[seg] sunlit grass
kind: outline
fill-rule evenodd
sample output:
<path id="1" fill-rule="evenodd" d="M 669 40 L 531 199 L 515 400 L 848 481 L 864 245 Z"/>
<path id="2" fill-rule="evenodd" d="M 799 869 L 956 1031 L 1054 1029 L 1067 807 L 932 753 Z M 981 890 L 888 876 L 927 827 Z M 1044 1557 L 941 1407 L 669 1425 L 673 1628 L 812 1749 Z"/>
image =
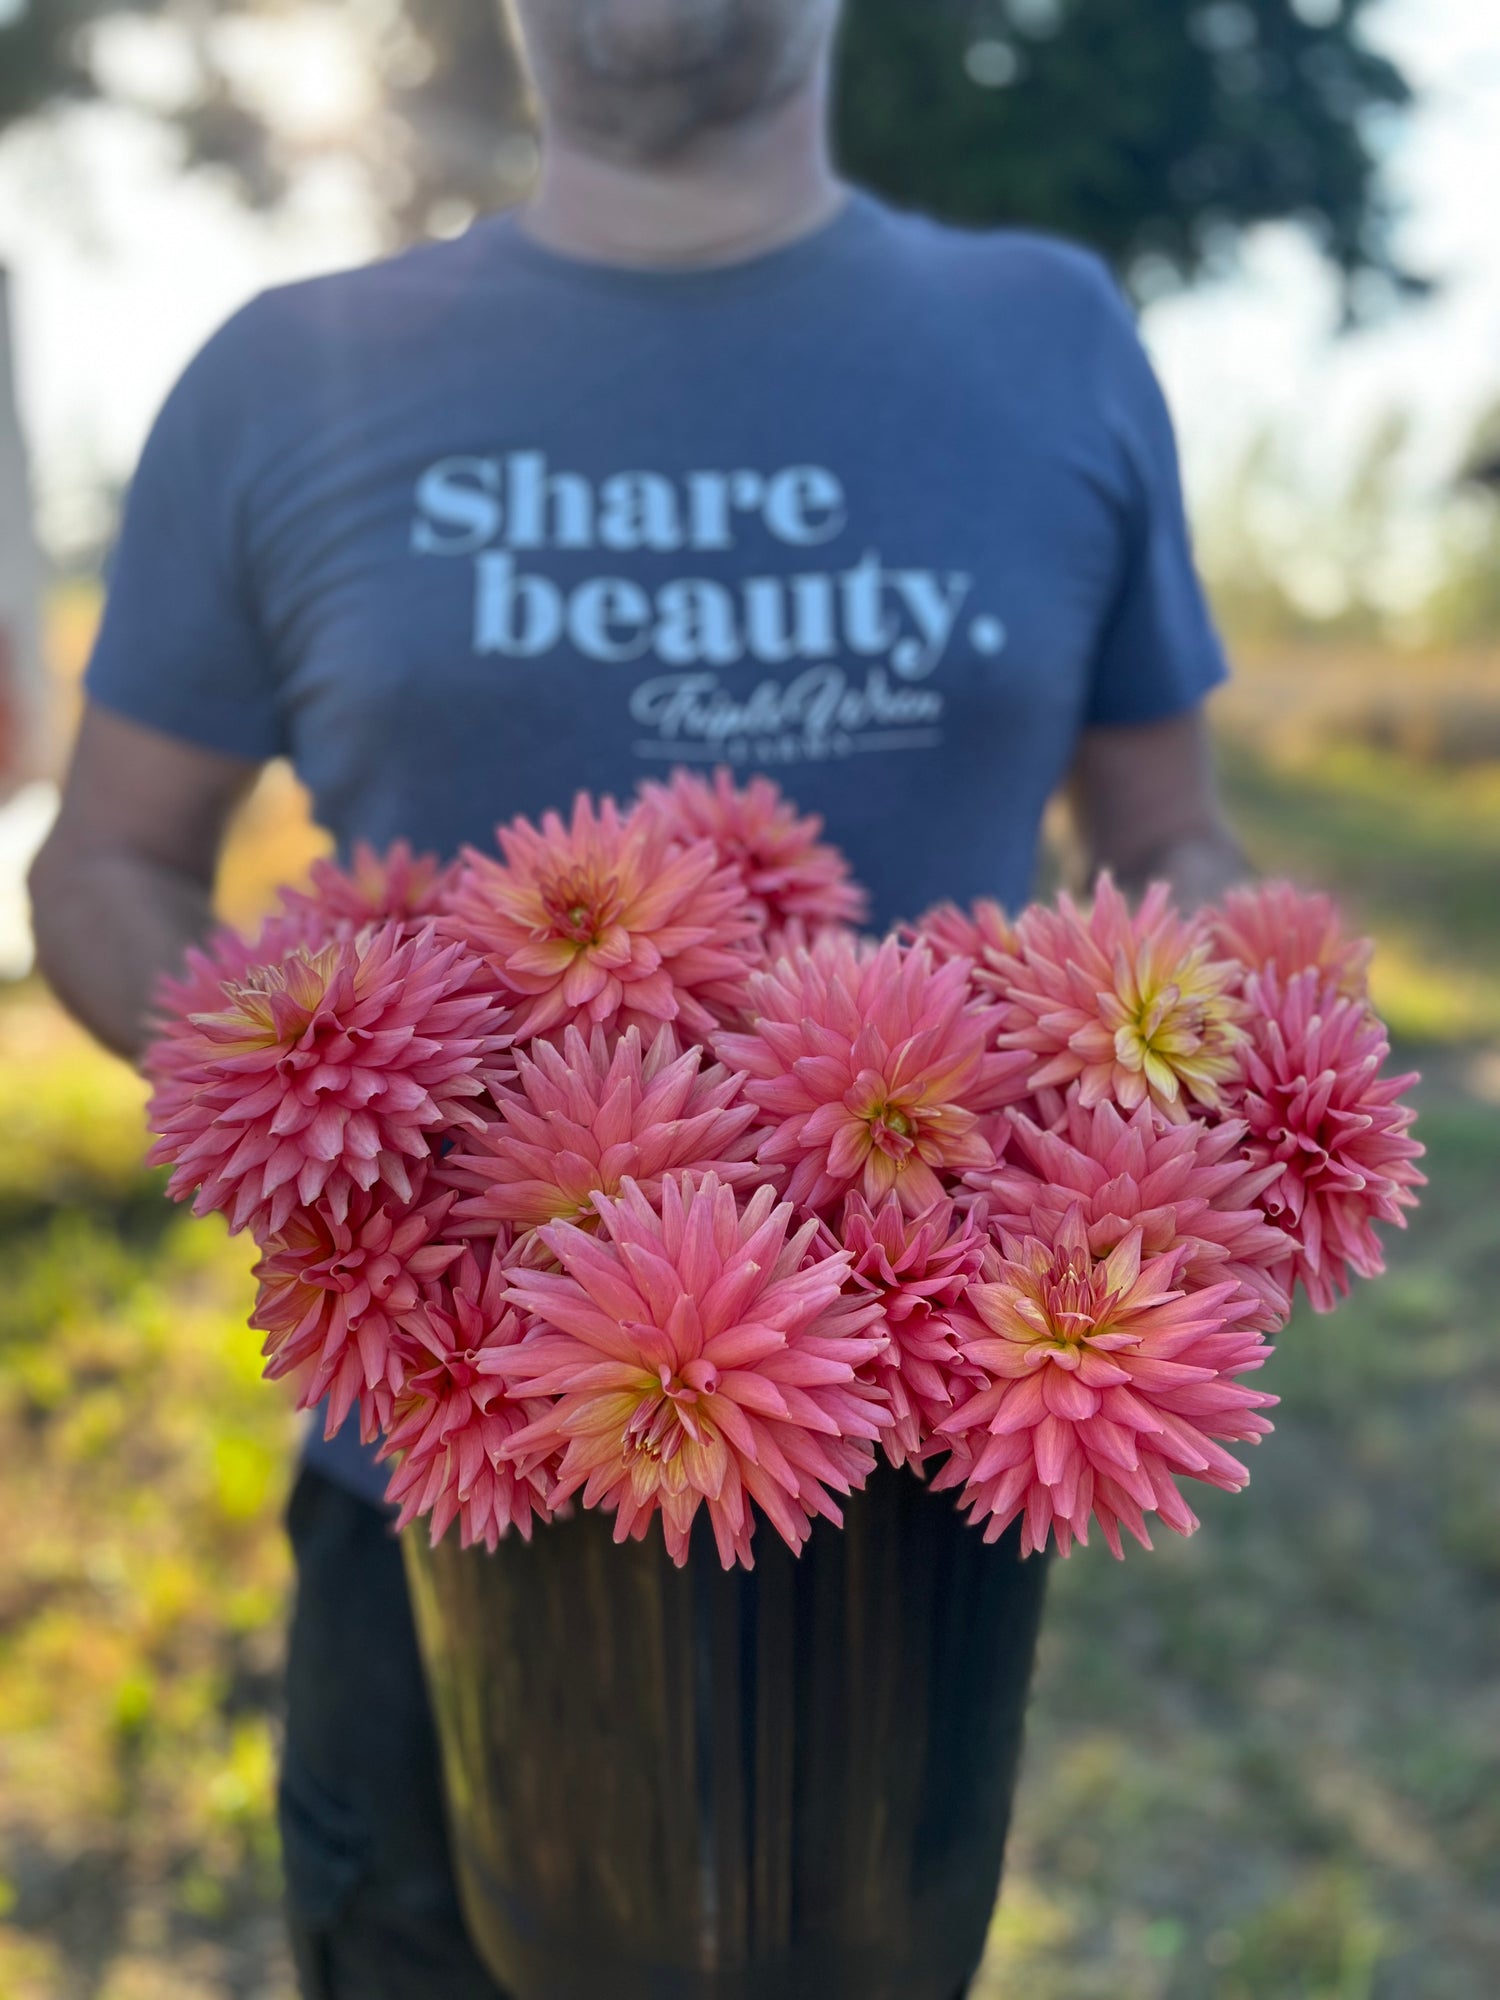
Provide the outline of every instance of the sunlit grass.
<path id="1" fill-rule="evenodd" d="M 96 1051 L 37 994 L 21 993 L 0 1008 L 0 1255 L 0 1510 L 7 1528 L 0 1550 L 0 1995 L 56 2000 L 91 1991 L 90 1965 L 111 1968 L 101 1992 L 216 1994 L 218 1983 L 152 1985 L 149 1970 L 247 1915 L 265 1925 L 276 1894 L 272 1702 L 288 1567 L 276 1517 L 286 1480 L 293 1426 L 284 1400 L 260 1382 L 257 1342 L 244 1326 L 251 1295 L 246 1245 L 166 1208 L 157 1176 L 143 1169 L 142 1087 L 126 1068 Z"/>

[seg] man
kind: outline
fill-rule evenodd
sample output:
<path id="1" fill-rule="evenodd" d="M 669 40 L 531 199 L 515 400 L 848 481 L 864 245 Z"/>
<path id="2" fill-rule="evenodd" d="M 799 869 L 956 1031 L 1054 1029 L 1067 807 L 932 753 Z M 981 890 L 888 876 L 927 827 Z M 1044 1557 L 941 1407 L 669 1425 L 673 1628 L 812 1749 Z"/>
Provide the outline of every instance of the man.
<path id="1" fill-rule="evenodd" d="M 1020 232 L 970 237 L 890 212 L 838 183 L 825 148 L 827 82 L 838 0 L 519 0 L 546 131 L 542 182 L 523 213 L 478 222 L 462 240 L 258 298 L 197 357 L 158 420 L 132 493 L 63 812 L 33 875 L 41 961 L 61 996 L 112 1048 L 137 1056 L 154 982 L 205 929 L 225 821 L 266 757 L 290 754 L 340 843 L 403 837 L 446 854 L 513 814 L 566 805 L 580 785 L 621 794 L 677 763 L 770 768 L 848 851 L 883 923 L 946 896 L 1026 899 L 1043 807 L 1070 776 L 1088 859 L 1134 886 L 1164 874 L 1190 899 L 1215 892 L 1240 866 L 1216 804 L 1199 704 L 1224 669 L 1190 561 L 1169 418 L 1122 301 L 1089 254 Z M 290 1514 L 299 1563 L 282 1814 L 298 1965 L 308 1994 L 429 2000 L 494 1993 L 462 1933 L 444 1849 L 433 1750 L 401 1577 L 367 1453 L 312 1441 Z"/>

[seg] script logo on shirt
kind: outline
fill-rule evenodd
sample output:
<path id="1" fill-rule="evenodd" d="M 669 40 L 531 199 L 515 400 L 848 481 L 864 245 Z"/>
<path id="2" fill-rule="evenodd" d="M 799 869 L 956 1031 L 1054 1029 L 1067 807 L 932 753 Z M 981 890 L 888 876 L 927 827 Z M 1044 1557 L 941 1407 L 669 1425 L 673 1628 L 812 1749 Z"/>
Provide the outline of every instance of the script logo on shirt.
<path id="1" fill-rule="evenodd" d="M 551 468 L 541 451 L 451 457 L 425 468 L 416 484 L 410 547 L 418 556 L 465 559 L 472 567 L 472 642 L 476 655 L 540 664 L 563 649 L 606 668 L 635 667 L 629 705 L 642 758 L 769 763 L 836 757 L 860 751 L 934 748 L 941 743 L 945 701 L 934 677 L 961 632 L 978 654 L 1000 654 L 1007 636 L 999 619 L 970 610 L 975 578 L 966 573 L 890 567 L 874 548 L 838 566 L 816 567 L 816 552 L 848 536 L 849 510 L 843 483 L 824 466 L 693 472 L 677 479 L 653 472 L 621 472 L 599 480 Z M 565 586 L 546 570 L 547 551 L 654 557 L 732 552 L 747 522 L 802 559 L 782 572 L 723 579 L 682 575 L 649 587 L 635 574 L 599 574 Z M 745 669 L 768 669 L 756 683 Z"/>

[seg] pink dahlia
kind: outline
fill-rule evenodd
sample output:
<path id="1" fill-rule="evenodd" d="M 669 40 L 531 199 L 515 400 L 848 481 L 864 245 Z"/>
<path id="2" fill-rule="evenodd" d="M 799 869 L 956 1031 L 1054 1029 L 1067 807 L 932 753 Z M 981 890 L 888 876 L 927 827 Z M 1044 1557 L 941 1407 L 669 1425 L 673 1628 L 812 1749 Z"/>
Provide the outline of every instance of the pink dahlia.
<path id="1" fill-rule="evenodd" d="M 955 1378 L 965 1378 L 960 1395 L 972 1388 L 972 1371 L 964 1367 L 953 1318 L 984 1260 L 987 1241 L 982 1207 L 961 1211 L 946 1197 L 917 1217 L 907 1215 L 893 1192 L 875 1210 L 857 1193 L 847 1197 L 838 1240 L 851 1259 L 848 1293 L 877 1303 L 888 1344 L 873 1362 L 873 1378 L 886 1393 L 895 1421 L 881 1443 L 892 1464 L 920 1466 L 933 1451 L 947 1448 L 946 1440 L 934 1440 L 934 1430 L 953 1408 Z"/>
<path id="2" fill-rule="evenodd" d="M 759 774 L 738 788 L 729 769 L 720 767 L 710 781 L 679 768 L 667 783 L 647 782 L 639 788 L 644 807 L 673 838 L 689 845 L 706 839 L 714 846 L 720 864 L 735 870 L 761 926 L 773 933 L 792 923 L 815 928 L 827 924 L 859 924 L 869 909 L 867 894 L 852 879 L 849 864 L 838 848 L 819 839 L 824 822 L 817 815 L 800 816 L 772 779 Z"/>
<path id="3" fill-rule="evenodd" d="M 570 1024 L 654 1032 L 665 1022 L 676 1022 L 687 1035 L 704 1037 L 716 1023 L 715 1009 L 732 1004 L 758 951 L 756 917 L 736 872 L 720 866 L 711 842 L 681 847 L 644 808 L 622 816 L 611 798 L 595 805 L 580 793 L 570 825 L 548 812 L 539 829 L 522 817 L 497 833 L 505 860 L 496 862 L 470 849 L 449 898 L 449 925 L 484 956 L 520 1009 L 513 1027 L 518 1039 L 556 1033 Z"/>
<path id="4" fill-rule="evenodd" d="M 1244 1010 L 1234 995 L 1241 975 L 1237 965 L 1212 959 L 1212 940 L 1203 925 L 1186 922 L 1172 909 L 1166 884 L 1155 884 L 1134 914 L 1107 875 L 1100 878 L 1093 904 L 1086 913 L 1064 894 L 1055 909 L 1035 904 L 1017 920 L 1015 952 L 990 964 L 1006 1004 L 1000 1047 L 1026 1051 L 1032 1059 L 1028 1085 L 1037 1091 L 1074 1089 L 1085 1108 L 1110 1099 L 1128 1111 L 1149 1099 L 1175 1122 L 1187 1118 L 1189 1098 L 1210 1111 L 1222 1108 L 1224 1087 L 1236 1076 L 1244 1035 L 1239 1023 Z"/>
<path id="5" fill-rule="evenodd" d="M 1242 1121 L 1168 1123 L 1147 1103 L 1127 1116 L 1107 1101 L 1090 1109 L 1071 1103 L 1058 1130 L 1046 1132 L 1024 1115 L 1012 1115 L 1010 1157 L 992 1173 L 973 1177 L 987 1198 L 993 1230 L 1056 1241 L 1068 1210 L 1077 1204 L 1095 1257 L 1107 1256 L 1133 1229 L 1141 1231 L 1143 1257 L 1160 1257 L 1179 1247 L 1183 1254 L 1179 1280 L 1188 1291 L 1233 1279 L 1250 1307 L 1247 1325 L 1270 1334 L 1283 1327 L 1291 1309 L 1284 1270 L 1286 1239 L 1267 1222 L 1263 1208 L 1267 1189 L 1281 1176 L 1279 1165 L 1252 1163 L 1244 1149 L 1247 1128 Z"/>
<path id="6" fill-rule="evenodd" d="M 158 984 L 156 1002 L 163 1029 L 178 1018 L 222 1007 L 227 984 L 243 982 L 255 968 L 280 960 L 299 947 L 318 948 L 327 941 L 323 927 L 300 912 L 283 912 L 266 920 L 257 934 L 243 933 L 227 925 L 217 928 L 202 946 L 189 947 L 180 973 L 163 975 Z"/>
<path id="7" fill-rule="evenodd" d="M 397 841 L 383 855 L 366 842 L 355 843 L 347 868 L 325 858 L 312 864 L 309 889 L 283 891 L 282 902 L 288 913 L 305 913 L 334 933 L 347 925 L 357 929 L 371 922 L 395 922 L 415 927 L 442 914 L 453 871 L 431 854 L 415 855 L 408 841 Z"/>
<path id="8" fill-rule="evenodd" d="M 1231 890 L 1219 906 L 1205 913 L 1217 955 L 1237 961 L 1249 971 L 1274 971 L 1283 982 L 1311 969 L 1345 998 L 1364 999 L 1368 992 L 1368 967 L 1374 949 L 1371 939 L 1350 939 L 1343 932 L 1337 907 L 1328 895 L 1304 893 L 1284 881 Z"/>
<path id="9" fill-rule="evenodd" d="M 939 905 L 928 911 L 913 928 L 914 937 L 926 940 L 939 964 L 960 956 L 974 963 L 977 973 L 1005 963 L 1017 950 L 1016 932 L 999 904 L 990 899 L 979 899 L 967 911 L 950 902 Z"/>
<path id="10" fill-rule="evenodd" d="M 633 1027 L 612 1047 L 597 1027 L 589 1039 L 570 1026 L 560 1049 L 542 1041 L 516 1056 L 516 1086 L 493 1091 L 501 1117 L 474 1134 L 445 1164 L 445 1173 L 472 1191 L 455 1213 L 459 1224 L 484 1233 L 506 1225 L 524 1232 L 559 1219 L 595 1226 L 594 1194 L 618 1195 L 627 1177 L 655 1200 L 665 1173 L 684 1169 L 713 1170 L 728 1184 L 742 1185 L 765 1177 L 753 1163 L 755 1106 L 740 1099 L 741 1080 L 720 1066 L 703 1067 L 704 1051 L 698 1045 L 681 1054 L 672 1029 L 663 1027 L 648 1048 Z"/>
<path id="11" fill-rule="evenodd" d="M 341 1215 L 321 1201 L 295 1209 L 263 1243 L 254 1274 L 260 1286 L 251 1325 L 265 1332 L 266 1377 L 294 1381 L 299 1408 L 311 1408 L 330 1397 L 326 1431 L 331 1438 L 357 1402 L 362 1436 L 369 1443 L 390 1421 L 394 1396 L 402 1388 L 414 1338 L 425 1324 L 424 1295 L 461 1253 L 462 1246 L 438 1241 L 452 1194 L 424 1200 L 423 1169 L 418 1168 L 411 1206 L 386 1187 L 353 1191 Z"/>
<path id="12" fill-rule="evenodd" d="M 848 1256 L 815 1254 L 813 1221 L 792 1232 L 793 1209 L 762 1186 L 744 1203 L 711 1173 L 665 1177 L 658 1211 L 632 1183 L 618 1200 L 596 1197 L 602 1235 L 562 1222 L 541 1231 L 559 1271 L 514 1271 L 508 1300 L 541 1325 L 496 1363 L 518 1394 L 553 1399 L 547 1415 L 510 1439 L 506 1453 L 523 1466 L 562 1453 L 553 1505 L 582 1489 L 583 1504 L 616 1509 L 616 1541 L 642 1537 L 657 1513 L 672 1560 L 686 1562 L 693 1519 L 706 1506 L 723 1565 L 752 1564 L 753 1501 L 794 1551 L 805 1541 L 815 1514 L 842 1522 L 833 1496 L 862 1485 L 873 1464 L 873 1444 L 890 1418 L 879 1392 L 858 1378 L 884 1342 L 871 1326 L 879 1308 L 844 1296 Z"/>
<path id="13" fill-rule="evenodd" d="M 418 1326 L 405 1380 L 396 1395 L 381 1457 L 397 1460 L 387 1488 L 387 1500 L 400 1507 L 397 1530 L 427 1516 L 434 1547 L 457 1517 L 463 1548 L 482 1542 L 491 1552 L 513 1526 L 529 1541 L 533 1520 L 550 1520 L 546 1497 L 554 1469 L 539 1461 L 523 1472 L 505 1453 L 511 1438 L 548 1411 L 542 1400 L 515 1400 L 495 1370 L 495 1363 L 527 1335 L 530 1325 L 505 1303 L 504 1241 L 466 1249 L 448 1271 Z"/>
<path id="14" fill-rule="evenodd" d="M 1199 1525 L 1175 1482 L 1184 1475 L 1233 1492 L 1248 1483 L 1248 1473 L 1219 1440 L 1257 1441 L 1271 1426 L 1260 1412 L 1277 1400 L 1232 1379 L 1262 1365 L 1270 1350 L 1239 1322 L 1247 1309 L 1240 1287 L 1231 1281 L 1186 1294 L 1180 1287 L 1181 1251 L 1142 1261 L 1142 1231 L 1134 1228 L 1105 1259 L 1095 1258 L 1081 1208 L 1071 1208 L 1054 1242 L 1006 1236 L 994 1279 L 968 1293 L 976 1324 L 964 1344 L 965 1358 L 985 1371 L 988 1383 L 942 1423 L 941 1432 L 955 1441 L 955 1453 L 934 1480 L 935 1489 L 963 1485 L 962 1503 L 993 1541 L 1022 1516 L 1022 1554 L 1041 1550 L 1052 1531 L 1064 1556 L 1075 1538 L 1085 1544 L 1091 1514 L 1118 1558 L 1121 1526 L 1149 1548 L 1146 1516 L 1154 1512 L 1173 1531 L 1188 1535 Z"/>
<path id="15" fill-rule="evenodd" d="M 781 958 L 794 956 L 798 951 L 808 951 L 815 956 L 825 949 L 838 948 L 850 942 L 874 944 L 851 926 L 839 923 L 810 924 L 794 917 L 783 924 L 770 926 L 764 933 L 764 956 L 762 964 L 770 964 Z M 738 1010 L 733 1017 L 738 1026 L 744 1017 Z M 745 998 L 741 995 L 741 1010 Z"/>
<path id="16" fill-rule="evenodd" d="M 1384 1028 L 1362 1000 L 1339 997 L 1316 969 L 1282 980 L 1270 971 L 1252 975 L 1245 988 L 1253 1025 L 1242 1093 L 1234 1108 L 1248 1126 L 1247 1156 L 1256 1164 L 1281 1168 L 1260 1199 L 1268 1216 L 1285 1233 L 1285 1283 L 1301 1282 L 1316 1311 L 1328 1311 L 1349 1287 L 1350 1275 L 1375 1276 L 1385 1268 L 1375 1223 L 1402 1225 L 1425 1179 L 1414 1163 L 1426 1150 L 1409 1135 L 1416 1111 L 1399 1100 L 1419 1080 L 1415 1074 L 1388 1076 L 1381 1072 L 1390 1052 Z"/>
<path id="17" fill-rule="evenodd" d="M 408 938 L 390 925 L 375 927 L 315 951 L 302 946 L 227 983 L 218 1009 L 174 1020 L 146 1067 L 169 1084 L 152 1099 L 151 1116 L 159 1138 L 150 1158 L 174 1167 L 168 1191 L 180 1200 L 196 1187 L 195 1213 L 223 1211 L 233 1230 L 278 1231 L 297 1206 L 324 1200 L 337 1218 L 345 1213 L 351 1192 L 384 1182 L 404 1201 L 412 1196 L 408 1162 L 427 1158 L 435 1135 L 461 1123 L 479 1123 L 469 1103 L 485 1089 L 484 1067 L 504 1047 L 504 1013 L 494 998 L 471 989 L 475 961 L 458 945 L 441 943 L 429 928 Z"/>
<path id="18" fill-rule="evenodd" d="M 875 1205 L 894 1189 L 907 1213 L 920 1214 L 945 1195 L 943 1179 L 993 1165 L 993 1150 L 980 1128 L 980 1114 L 997 1106 L 1028 1061 L 990 1052 L 996 1013 L 971 1001 L 964 960 L 935 968 L 925 946 L 905 947 L 892 938 L 871 952 L 845 941 L 783 961 L 750 979 L 751 1032 L 720 1034 L 715 1052 L 749 1078 L 744 1089 L 773 1128 L 758 1154 L 763 1163 L 790 1168 L 788 1195 L 796 1203 L 825 1210 L 856 1189 Z"/>
<path id="19" fill-rule="evenodd" d="M 202 1041 L 189 1025 L 195 1016 L 217 1012 L 230 1002 L 232 987 L 244 983 L 254 972 L 302 947 L 315 950 L 327 942 L 325 926 L 302 911 L 274 916 L 254 936 L 221 926 L 200 946 L 189 947 L 180 972 L 163 975 L 156 988 L 152 1025 L 156 1038 L 147 1051 L 143 1068 L 153 1086 L 152 1117 L 156 1130 L 192 1104 L 201 1088 Z"/>

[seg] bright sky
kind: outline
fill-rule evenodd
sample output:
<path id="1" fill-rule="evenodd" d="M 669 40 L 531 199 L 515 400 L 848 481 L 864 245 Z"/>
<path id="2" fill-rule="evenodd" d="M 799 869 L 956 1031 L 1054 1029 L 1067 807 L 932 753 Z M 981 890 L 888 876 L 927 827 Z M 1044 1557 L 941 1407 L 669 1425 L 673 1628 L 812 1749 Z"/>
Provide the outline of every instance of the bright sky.
<path id="1" fill-rule="evenodd" d="M 1415 488 L 1439 483 L 1458 454 L 1477 414 L 1500 398 L 1500 248 L 1494 208 L 1500 180 L 1500 8 L 1491 0 L 1388 0 L 1373 20 L 1378 39 L 1398 56 L 1423 97 L 1420 111 L 1390 156 L 1390 179 L 1406 211 L 1403 246 L 1408 259 L 1444 282 L 1440 297 L 1375 330 L 1334 341 L 1334 289 L 1294 230 L 1263 230 L 1249 247 L 1239 277 L 1151 306 L 1144 327 L 1176 413 L 1190 488 L 1200 500 L 1220 484 L 1254 432 L 1269 420 L 1290 441 L 1308 488 L 1337 487 L 1379 415 L 1399 405 L 1417 420 L 1409 476 Z M 292 208 L 272 221 L 249 216 L 212 179 L 177 175 L 171 146 L 144 119 L 95 108 L 0 144 L 0 261 L 10 265 L 22 412 L 44 532 L 59 547 L 86 531 L 97 476 L 127 477 L 152 414 L 187 357 L 229 312 L 265 283 L 361 260 L 374 249 L 352 180 L 332 162 L 309 179 Z M 327 100 L 339 87 L 330 48 L 308 47 L 306 63 L 277 65 L 279 95 L 290 73 L 318 83 L 317 96 L 294 108 L 311 122 L 359 108 Z M 320 34 L 315 10 L 305 17 L 308 35 Z"/>

